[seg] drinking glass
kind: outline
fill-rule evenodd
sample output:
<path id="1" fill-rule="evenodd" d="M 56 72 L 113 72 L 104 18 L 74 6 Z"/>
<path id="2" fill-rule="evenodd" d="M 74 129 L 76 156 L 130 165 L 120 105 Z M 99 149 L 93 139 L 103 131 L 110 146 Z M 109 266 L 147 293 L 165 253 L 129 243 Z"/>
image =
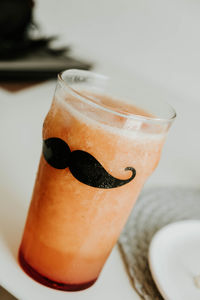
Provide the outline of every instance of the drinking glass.
<path id="1" fill-rule="evenodd" d="M 45 119 L 43 129 L 43 148 L 36 180 L 19 253 L 19 260 L 22 267 L 31 277 L 43 284 L 56 289 L 76 291 L 90 287 L 97 279 L 103 266 L 118 238 L 124 226 L 144 183 L 154 170 L 159 162 L 161 151 L 168 131 L 176 115 L 172 107 L 165 103 L 158 100 L 140 96 L 135 94 L 131 81 L 119 84 L 105 76 L 82 70 L 68 70 L 59 74 L 54 98 L 50 109 Z"/>

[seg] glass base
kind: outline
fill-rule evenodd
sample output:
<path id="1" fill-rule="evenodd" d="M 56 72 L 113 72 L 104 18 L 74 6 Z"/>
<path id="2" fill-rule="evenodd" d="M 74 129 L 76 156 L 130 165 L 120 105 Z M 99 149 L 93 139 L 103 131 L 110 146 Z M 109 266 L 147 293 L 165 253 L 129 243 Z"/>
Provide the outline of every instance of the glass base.
<path id="1" fill-rule="evenodd" d="M 22 268 L 25 272 L 27 274 L 32 278 L 38 282 L 44 285 L 54 289 L 65 291 L 78 291 L 86 289 L 93 285 L 97 279 L 97 278 L 91 281 L 82 283 L 75 284 L 71 284 L 61 283 L 53 281 L 42 275 L 35 270 L 28 264 L 24 258 L 23 254 L 22 253 L 20 249 L 18 259 L 19 257 L 19 262 Z"/>

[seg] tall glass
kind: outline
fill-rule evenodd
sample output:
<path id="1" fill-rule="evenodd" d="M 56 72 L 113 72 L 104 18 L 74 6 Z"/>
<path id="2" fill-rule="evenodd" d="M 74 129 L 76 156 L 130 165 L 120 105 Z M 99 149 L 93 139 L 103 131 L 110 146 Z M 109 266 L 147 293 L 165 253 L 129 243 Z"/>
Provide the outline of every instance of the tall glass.
<path id="1" fill-rule="evenodd" d="M 117 85 L 108 78 L 88 71 L 74 70 L 68 70 L 59 75 L 54 99 L 44 122 L 43 131 L 43 149 L 30 207 L 19 252 L 19 261 L 24 270 L 31 276 L 38 281 L 53 288 L 65 290 L 80 290 L 88 287 L 96 281 L 105 262 L 117 240 L 145 181 L 158 164 L 162 148 L 169 128 L 175 117 L 175 112 L 169 105 L 156 100 L 142 99 L 138 96 L 135 100 L 134 93 L 131 85 Z"/>

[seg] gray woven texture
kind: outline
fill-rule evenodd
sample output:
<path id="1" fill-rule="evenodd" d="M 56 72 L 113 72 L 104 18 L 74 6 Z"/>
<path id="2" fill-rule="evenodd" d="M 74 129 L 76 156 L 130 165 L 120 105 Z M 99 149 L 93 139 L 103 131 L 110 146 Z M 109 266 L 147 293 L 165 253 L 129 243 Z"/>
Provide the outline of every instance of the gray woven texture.
<path id="1" fill-rule="evenodd" d="M 141 194 L 136 204 L 125 228 L 119 239 L 120 251 L 121 249 L 130 276 L 136 290 L 142 299 L 149 300 L 159 300 L 163 299 L 156 287 L 151 276 L 148 264 L 148 253 L 149 245 L 154 234 L 161 228 L 167 224 L 181 220 L 192 219 L 200 219 L 200 190 L 173 188 L 158 188 L 156 189 L 152 189 Z"/>

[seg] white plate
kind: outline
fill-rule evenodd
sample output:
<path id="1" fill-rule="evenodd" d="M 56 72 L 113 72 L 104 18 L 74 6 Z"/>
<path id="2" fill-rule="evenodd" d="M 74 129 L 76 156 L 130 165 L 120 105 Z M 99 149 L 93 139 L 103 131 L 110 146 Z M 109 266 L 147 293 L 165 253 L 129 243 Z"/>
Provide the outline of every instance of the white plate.
<path id="1" fill-rule="evenodd" d="M 156 233 L 151 242 L 149 250 L 149 263 L 152 275 L 158 288 L 165 300 L 200 300 L 200 221 L 196 220 L 188 220 L 174 223 L 166 226 Z"/>
<path id="2" fill-rule="evenodd" d="M 20 300 L 86 300 L 91 300 L 112 299 L 121 300 L 124 296 L 126 300 L 134 299 L 138 299 L 130 283 L 119 254 L 116 247 L 106 264 L 98 281 L 89 289 L 79 292 L 64 292 L 51 289 L 40 284 L 33 280 L 22 271 L 17 261 L 17 253 L 31 196 L 33 186 L 39 160 L 41 149 L 41 135 L 43 119 L 49 108 L 55 87 L 55 82 L 49 82 L 21 92 L 12 94 L 0 90 L 0 284 Z"/>

